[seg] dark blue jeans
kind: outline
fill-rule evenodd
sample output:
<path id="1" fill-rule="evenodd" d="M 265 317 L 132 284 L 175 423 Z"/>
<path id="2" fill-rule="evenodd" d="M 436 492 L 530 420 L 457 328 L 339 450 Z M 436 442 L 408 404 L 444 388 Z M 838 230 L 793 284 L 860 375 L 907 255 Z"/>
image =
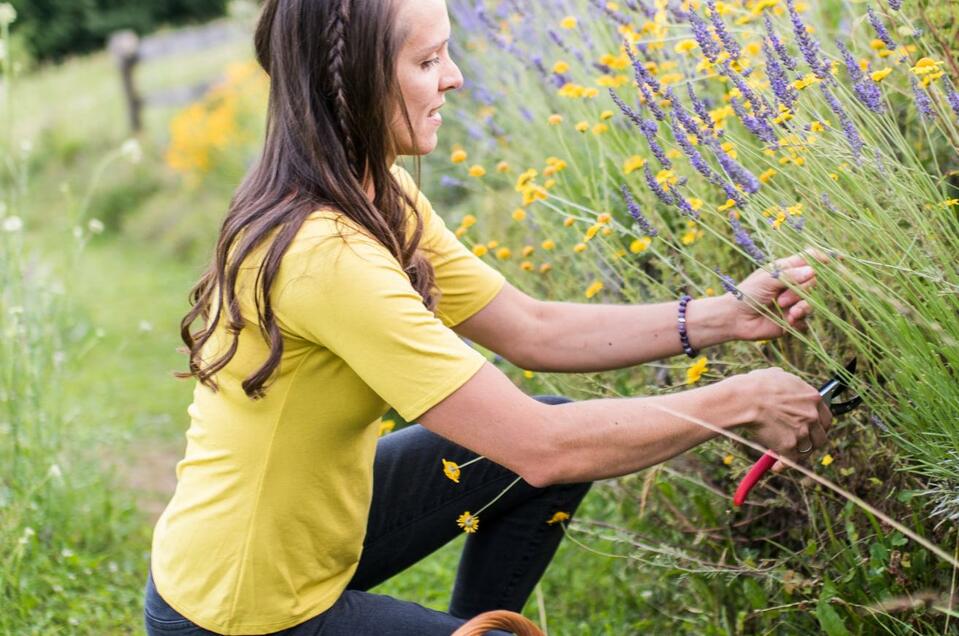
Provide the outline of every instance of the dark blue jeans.
<path id="1" fill-rule="evenodd" d="M 517 475 L 485 459 L 463 469 L 457 484 L 443 476 L 441 458 L 463 464 L 477 455 L 415 424 L 379 439 L 375 458 L 373 496 L 361 560 L 351 583 L 333 606 L 322 614 L 276 634 L 295 636 L 362 636 L 368 634 L 387 634 L 395 636 L 448 636 L 471 617 L 494 608 L 520 612 L 551 560 L 564 534 L 560 525 L 546 523 L 558 511 L 572 515 L 592 484 L 563 484 L 540 489 L 519 480 L 510 491 L 480 515 L 479 531 L 467 536 L 456 577 L 448 614 L 415 604 L 366 591 L 416 563 L 462 533 L 455 520 L 465 511 L 476 512 L 500 493 Z M 158 594 L 149 575 L 145 595 L 145 619 L 148 636 L 190 636 L 211 634 L 178 614 Z M 565 397 L 542 396 L 535 399 L 548 404 L 569 402 Z"/>

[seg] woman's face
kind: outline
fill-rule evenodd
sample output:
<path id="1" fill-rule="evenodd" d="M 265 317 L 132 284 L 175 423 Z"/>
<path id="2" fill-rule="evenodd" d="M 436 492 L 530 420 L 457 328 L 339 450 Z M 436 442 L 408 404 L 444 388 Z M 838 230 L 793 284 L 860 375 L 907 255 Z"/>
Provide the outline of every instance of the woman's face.
<path id="1" fill-rule="evenodd" d="M 462 87 L 463 76 L 450 57 L 448 46 L 451 30 L 445 0 L 397 0 L 400 4 L 397 14 L 400 32 L 406 34 L 396 65 L 398 83 L 407 109 L 414 134 L 412 139 L 402 113 L 397 109 L 390 126 L 396 143 L 396 152 L 400 155 L 426 155 L 437 146 L 437 132 L 443 121 L 438 109 L 444 104 L 446 91 Z"/>

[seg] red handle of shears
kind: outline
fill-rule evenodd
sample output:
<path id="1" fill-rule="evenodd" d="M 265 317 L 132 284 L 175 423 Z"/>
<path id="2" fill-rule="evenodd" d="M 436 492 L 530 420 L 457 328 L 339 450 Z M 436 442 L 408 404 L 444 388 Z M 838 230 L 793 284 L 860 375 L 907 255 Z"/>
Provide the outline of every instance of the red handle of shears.
<path id="1" fill-rule="evenodd" d="M 767 452 L 756 462 L 746 475 L 736 490 L 733 500 L 734 505 L 738 507 L 742 505 L 751 489 L 762 477 L 777 461 L 777 457 L 770 452 Z"/>

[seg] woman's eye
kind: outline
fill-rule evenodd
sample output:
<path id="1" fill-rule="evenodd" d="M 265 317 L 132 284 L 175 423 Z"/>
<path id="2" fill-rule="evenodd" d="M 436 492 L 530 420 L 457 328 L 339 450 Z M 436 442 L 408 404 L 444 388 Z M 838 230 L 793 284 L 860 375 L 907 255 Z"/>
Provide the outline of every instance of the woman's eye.
<path id="1" fill-rule="evenodd" d="M 440 63 L 440 58 L 436 57 L 425 62 L 421 65 L 423 69 L 428 69 Z"/>

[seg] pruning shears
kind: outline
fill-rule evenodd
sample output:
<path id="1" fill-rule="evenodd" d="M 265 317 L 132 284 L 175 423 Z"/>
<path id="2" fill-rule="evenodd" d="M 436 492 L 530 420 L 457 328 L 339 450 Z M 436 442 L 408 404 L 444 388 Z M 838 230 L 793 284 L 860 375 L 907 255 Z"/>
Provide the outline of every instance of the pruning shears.
<path id="1" fill-rule="evenodd" d="M 844 402 L 836 402 L 835 399 L 846 391 L 849 387 L 841 377 L 834 377 L 822 385 L 819 389 L 819 393 L 834 417 L 850 412 L 862 403 L 862 398 L 858 395 Z M 768 450 L 750 469 L 737 488 L 733 500 L 734 505 L 738 507 L 742 505 L 750 491 L 762 477 L 778 461 L 778 456 Z M 858 359 L 852 358 L 844 367 L 850 376 L 855 373 Z"/>

